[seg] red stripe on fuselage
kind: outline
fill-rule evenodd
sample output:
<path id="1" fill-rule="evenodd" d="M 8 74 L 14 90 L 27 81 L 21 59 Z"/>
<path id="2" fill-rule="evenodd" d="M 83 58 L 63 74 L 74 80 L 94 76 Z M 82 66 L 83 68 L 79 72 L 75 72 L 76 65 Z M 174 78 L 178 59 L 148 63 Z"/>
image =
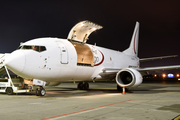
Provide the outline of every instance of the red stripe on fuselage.
<path id="1" fill-rule="evenodd" d="M 99 51 L 102 55 L 102 59 L 100 63 L 94 65 L 94 66 L 98 66 L 102 64 L 104 60 L 104 56 L 102 52 L 99 50 Z"/>

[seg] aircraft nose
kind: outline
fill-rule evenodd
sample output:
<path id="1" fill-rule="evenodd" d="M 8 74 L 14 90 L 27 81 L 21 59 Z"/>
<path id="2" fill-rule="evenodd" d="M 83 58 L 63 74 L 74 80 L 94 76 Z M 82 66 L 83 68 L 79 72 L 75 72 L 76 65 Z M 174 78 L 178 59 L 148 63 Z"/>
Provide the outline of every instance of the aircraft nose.
<path id="1" fill-rule="evenodd" d="M 21 51 L 14 51 L 14 52 L 10 54 L 7 58 L 5 58 L 4 64 L 6 64 L 4 65 L 8 67 L 6 68 L 8 68 L 12 71 L 16 73 L 22 72 L 24 68 L 25 64 L 25 54 Z"/>

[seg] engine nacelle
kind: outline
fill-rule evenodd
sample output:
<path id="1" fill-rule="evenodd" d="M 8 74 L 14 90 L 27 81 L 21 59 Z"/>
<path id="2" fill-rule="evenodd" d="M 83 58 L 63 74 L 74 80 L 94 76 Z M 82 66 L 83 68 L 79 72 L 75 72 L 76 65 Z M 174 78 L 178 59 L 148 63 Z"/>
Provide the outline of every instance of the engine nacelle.
<path id="1" fill-rule="evenodd" d="M 143 79 L 141 74 L 136 70 L 131 68 L 125 68 L 127 69 L 123 69 L 118 72 L 116 76 L 116 83 L 121 87 L 127 87 L 127 88 L 131 87 L 135 87 L 139 86 L 142 82 Z"/>
<path id="2" fill-rule="evenodd" d="M 61 84 L 61 82 L 47 82 L 45 86 L 57 86 Z"/>

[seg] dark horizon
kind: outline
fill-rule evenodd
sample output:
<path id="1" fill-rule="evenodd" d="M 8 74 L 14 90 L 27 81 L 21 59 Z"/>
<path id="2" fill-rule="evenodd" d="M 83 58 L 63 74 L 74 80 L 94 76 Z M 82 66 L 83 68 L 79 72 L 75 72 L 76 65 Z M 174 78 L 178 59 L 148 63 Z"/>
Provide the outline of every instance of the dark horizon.
<path id="1" fill-rule="evenodd" d="M 142 1 L 138 0 L 134 1 L 121 1 L 117 0 L 113 1 L 105 0 L 91 0 L 91 2 L 87 1 L 80 0 L 72 1 L 65 0 L 59 1 L 44 1 L 40 0 L 38 1 L 6 1 L 0 2 L 0 39 L 1 43 L 0 48 L 0 53 L 8 53 L 13 51 L 19 46 L 20 42 L 25 42 L 32 39 L 43 37 L 55 37 L 62 38 L 66 39 L 71 28 L 76 24 L 81 21 L 88 20 L 103 26 L 103 29 L 97 31 L 91 34 L 87 43 L 91 44 L 95 44 L 99 46 L 116 50 L 122 51 L 128 48 L 132 35 L 136 21 L 140 22 L 139 43 L 139 50 L 138 54 L 139 58 L 143 58 L 163 56 L 170 55 L 179 55 L 179 58 L 171 58 L 141 63 L 141 67 L 150 66 L 175 65 L 180 64 L 180 47 L 179 49 L 180 41 L 180 6 L 179 8 L 180 1 L 176 0 L 168 1 L 170 0 L 159 1 Z"/>

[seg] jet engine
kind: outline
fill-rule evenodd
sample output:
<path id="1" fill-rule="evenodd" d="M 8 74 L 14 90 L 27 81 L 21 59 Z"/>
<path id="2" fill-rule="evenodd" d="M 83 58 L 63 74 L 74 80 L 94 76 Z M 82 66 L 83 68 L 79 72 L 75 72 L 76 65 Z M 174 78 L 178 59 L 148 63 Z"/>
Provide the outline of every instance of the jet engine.
<path id="1" fill-rule="evenodd" d="M 123 69 L 118 72 L 116 76 L 116 80 L 117 84 L 121 87 L 125 87 L 127 88 L 131 87 L 135 87 L 139 86 L 142 82 L 142 76 L 137 70 L 130 68 L 125 68 L 127 69 Z"/>
<path id="2" fill-rule="evenodd" d="M 57 86 L 61 84 L 61 82 L 47 82 L 45 86 Z"/>

